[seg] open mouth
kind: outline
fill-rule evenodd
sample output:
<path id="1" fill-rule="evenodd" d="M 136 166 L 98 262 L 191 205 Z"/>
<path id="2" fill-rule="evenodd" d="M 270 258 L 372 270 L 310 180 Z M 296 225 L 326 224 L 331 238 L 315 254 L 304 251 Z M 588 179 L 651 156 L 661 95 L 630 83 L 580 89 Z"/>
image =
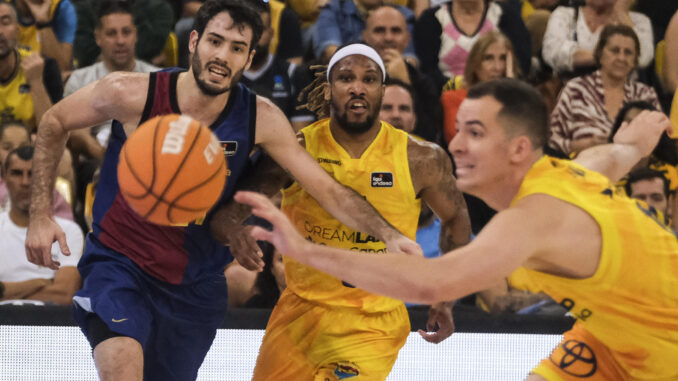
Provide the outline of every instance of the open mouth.
<path id="1" fill-rule="evenodd" d="M 362 100 L 349 101 L 347 109 L 353 112 L 358 113 L 362 113 L 367 111 L 368 105 L 366 101 Z"/>
<path id="2" fill-rule="evenodd" d="M 222 66 L 216 65 L 209 65 L 207 69 L 209 73 L 213 75 L 218 77 L 223 78 L 227 77 L 230 73 L 229 69 Z"/>

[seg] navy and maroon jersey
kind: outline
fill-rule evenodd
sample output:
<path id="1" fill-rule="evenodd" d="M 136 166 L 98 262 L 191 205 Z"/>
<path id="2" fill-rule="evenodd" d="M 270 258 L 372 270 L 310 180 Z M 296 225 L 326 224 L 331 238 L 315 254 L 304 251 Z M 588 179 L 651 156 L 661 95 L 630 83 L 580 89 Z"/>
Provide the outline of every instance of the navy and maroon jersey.
<path id="1" fill-rule="evenodd" d="M 152 224 L 141 217 L 127 204 L 119 190 L 117 169 L 120 151 L 127 137 L 121 123 L 114 120 L 110 140 L 102 168 L 93 209 L 93 237 L 103 245 L 129 258 L 148 274 L 160 280 L 174 284 L 190 284 L 223 271 L 226 264 L 232 260 L 231 252 L 211 236 L 208 223 L 198 224 L 192 223 L 185 227 L 171 227 Z M 226 186 L 217 205 L 224 204 L 232 198 L 239 178 L 246 172 L 249 165 L 249 154 L 254 144 L 256 113 L 256 96 L 241 84 L 233 86 L 226 106 L 215 122 L 209 127 L 222 143 L 227 160 L 229 173 Z M 140 123 L 159 115 L 174 113 L 181 114 L 175 93 L 179 72 L 151 72 L 147 99 Z M 210 213 L 204 221 L 209 221 Z"/>

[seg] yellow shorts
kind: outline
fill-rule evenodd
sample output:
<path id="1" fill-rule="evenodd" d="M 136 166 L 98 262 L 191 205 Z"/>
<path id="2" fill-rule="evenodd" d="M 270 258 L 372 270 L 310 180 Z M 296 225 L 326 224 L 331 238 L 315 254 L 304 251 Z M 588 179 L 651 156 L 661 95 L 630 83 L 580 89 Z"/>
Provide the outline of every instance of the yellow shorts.
<path id="1" fill-rule="evenodd" d="M 575 323 L 572 329 L 564 333 L 564 337 L 548 358 L 544 359 L 532 372 L 541 376 L 550 381 L 607 381 L 611 380 L 618 381 L 631 380 L 630 376 L 618 363 L 612 355 L 609 349 L 578 323 Z"/>
<path id="2" fill-rule="evenodd" d="M 409 316 L 404 305 L 390 312 L 367 314 L 355 309 L 334 307 L 313 303 L 299 297 L 289 290 L 285 290 L 277 304 L 269 321 L 259 354 L 253 376 L 253 381 L 273 380 L 277 381 L 292 380 L 297 381 L 310 380 L 331 381 L 348 379 L 352 381 L 367 380 L 384 380 L 388 375 L 397 357 L 398 352 L 405 342 L 410 332 Z"/>

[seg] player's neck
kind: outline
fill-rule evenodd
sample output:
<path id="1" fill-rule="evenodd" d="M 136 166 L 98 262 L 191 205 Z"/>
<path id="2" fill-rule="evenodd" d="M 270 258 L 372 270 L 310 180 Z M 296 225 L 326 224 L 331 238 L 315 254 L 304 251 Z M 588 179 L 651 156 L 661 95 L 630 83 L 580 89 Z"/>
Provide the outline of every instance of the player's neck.
<path id="1" fill-rule="evenodd" d="M 333 116 L 330 120 L 330 130 L 335 141 L 344 148 L 349 155 L 353 158 L 360 158 L 364 152 L 374 140 L 381 129 L 381 125 L 379 120 L 375 121 L 375 124 L 368 130 L 362 133 L 357 134 L 348 132 L 343 128 L 339 126 L 339 122 Z"/>
<path id="2" fill-rule="evenodd" d="M 176 94 L 179 107 L 182 114 L 186 114 L 198 120 L 207 125 L 211 125 L 218 117 L 222 112 L 228 101 L 231 91 L 228 91 L 216 96 L 211 96 L 204 93 L 198 86 L 193 76 L 192 71 L 188 71 L 180 74 L 177 83 L 177 89 Z"/>
<path id="3" fill-rule="evenodd" d="M 28 213 L 23 211 L 17 210 L 17 208 L 12 207 L 10 210 L 9 215 L 10 219 L 16 226 L 21 227 L 23 228 L 28 226 L 29 220 L 29 215 Z"/>
<path id="4" fill-rule="evenodd" d="M 534 155 L 531 159 L 523 163 L 516 164 L 511 171 L 507 172 L 506 176 L 496 181 L 488 188 L 476 193 L 478 194 L 470 193 L 483 200 L 488 206 L 498 211 L 501 211 L 509 208 L 514 198 L 518 193 L 525 177 L 533 166 L 542 156 L 540 150 L 538 155 Z"/>

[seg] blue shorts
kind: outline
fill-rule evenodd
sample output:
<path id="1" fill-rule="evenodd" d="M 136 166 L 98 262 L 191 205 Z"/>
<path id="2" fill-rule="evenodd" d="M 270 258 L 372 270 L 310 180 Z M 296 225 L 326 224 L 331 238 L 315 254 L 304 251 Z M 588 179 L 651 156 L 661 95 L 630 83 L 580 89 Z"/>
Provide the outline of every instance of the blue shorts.
<path id="1" fill-rule="evenodd" d="M 84 254 L 77 267 L 83 279 L 83 287 L 74 297 L 74 318 L 88 339 L 92 342 L 88 329 L 88 316 L 95 314 L 116 334 L 133 338 L 141 344 L 144 354 L 144 379 L 155 380 L 195 380 L 198 370 L 225 316 L 227 301 L 226 281 L 223 273 L 216 273 L 195 284 L 187 285 L 174 285 L 159 280 L 147 274 L 125 256 L 106 248 L 89 234 L 87 238 Z"/>

